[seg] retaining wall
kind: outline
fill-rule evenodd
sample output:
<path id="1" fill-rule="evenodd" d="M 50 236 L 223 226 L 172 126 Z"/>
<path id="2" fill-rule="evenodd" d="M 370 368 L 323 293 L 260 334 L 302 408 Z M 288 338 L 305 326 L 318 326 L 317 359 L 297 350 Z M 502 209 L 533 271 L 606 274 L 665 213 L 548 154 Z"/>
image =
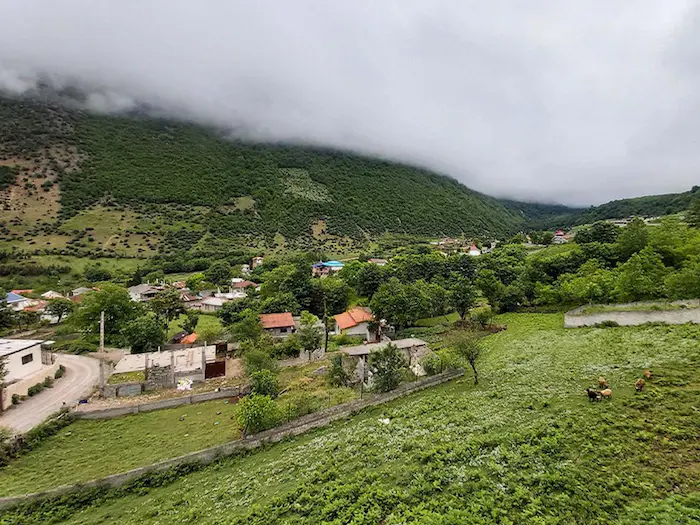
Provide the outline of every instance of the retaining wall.
<path id="1" fill-rule="evenodd" d="M 463 375 L 463 370 L 456 370 L 433 376 L 414 382 L 401 385 L 395 390 L 388 393 L 369 396 L 363 399 L 328 408 L 299 418 L 277 427 L 242 439 L 150 465 L 100 479 L 78 484 L 59 487 L 45 492 L 0 498 L 0 509 L 37 499 L 44 499 L 91 487 L 118 487 L 127 482 L 151 473 L 164 470 L 184 464 L 200 464 L 205 465 L 238 452 L 254 449 L 268 443 L 275 443 L 320 427 L 326 426 L 335 421 L 355 414 L 363 409 L 389 402 L 404 396 L 451 380 Z"/>
<path id="2" fill-rule="evenodd" d="M 222 388 L 219 392 L 215 391 L 178 397 L 135 405 L 111 408 L 101 410 L 87 411 L 78 411 L 74 413 L 78 418 L 91 420 L 102 419 L 109 419 L 131 414 L 135 414 L 139 413 L 191 404 L 199 403 L 212 400 L 240 396 L 249 394 L 251 390 L 250 384 L 239 387 L 227 388 Z"/>
<path id="3" fill-rule="evenodd" d="M 29 388 L 39 383 L 41 383 L 48 377 L 54 378 L 56 372 L 61 364 L 56 362 L 48 366 L 42 366 L 41 369 L 30 376 L 14 383 L 10 384 L 3 388 L 2 405 L 3 403 L 2 409 L 4 410 L 9 408 L 12 404 L 12 396 L 15 394 L 22 396 L 26 396 Z"/>
<path id="4" fill-rule="evenodd" d="M 636 326 L 648 323 L 657 322 L 668 324 L 680 324 L 693 323 L 700 324 L 700 300 L 687 300 L 685 301 L 675 301 L 669 304 L 687 307 L 670 310 L 656 310 L 652 309 L 655 304 L 662 305 L 662 303 L 645 302 L 610 305 L 605 306 L 624 308 L 649 306 L 649 310 L 636 309 L 631 311 L 607 311 L 587 314 L 583 313 L 588 306 L 583 306 L 570 311 L 565 314 L 564 324 L 566 328 L 593 326 L 606 321 L 612 321 L 622 326 Z"/>

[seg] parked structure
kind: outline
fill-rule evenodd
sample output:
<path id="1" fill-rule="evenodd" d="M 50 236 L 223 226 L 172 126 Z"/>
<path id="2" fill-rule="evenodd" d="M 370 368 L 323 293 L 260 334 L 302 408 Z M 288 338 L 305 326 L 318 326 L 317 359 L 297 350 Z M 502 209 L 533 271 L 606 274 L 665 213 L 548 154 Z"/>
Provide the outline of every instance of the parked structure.
<path id="1" fill-rule="evenodd" d="M 286 312 L 282 313 L 260 314 L 259 318 L 264 331 L 274 337 L 282 338 L 286 337 L 295 331 L 295 322 L 291 312 Z"/>

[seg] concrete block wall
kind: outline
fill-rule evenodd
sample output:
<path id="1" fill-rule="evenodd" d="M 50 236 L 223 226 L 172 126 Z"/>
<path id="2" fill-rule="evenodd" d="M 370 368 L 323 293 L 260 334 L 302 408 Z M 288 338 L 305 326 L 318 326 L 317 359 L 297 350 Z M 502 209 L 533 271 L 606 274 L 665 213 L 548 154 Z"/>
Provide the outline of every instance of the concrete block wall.
<path id="1" fill-rule="evenodd" d="M 609 311 L 586 314 L 584 312 L 587 307 L 583 306 L 570 311 L 565 314 L 564 326 L 568 328 L 585 327 L 591 327 L 606 321 L 615 322 L 621 326 L 637 326 L 648 323 L 658 322 L 668 324 L 680 324 L 693 323 L 700 324 L 700 300 L 673 301 L 671 304 L 687 307 L 670 310 L 654 310 L 653 306 L 660 303 L 647 302 L 629 303 L 606 306 L 613 307 L 617 306 L 622 309 L 632 307 L 636 310 L 626 311 Z M 638 309 L 646 306 L 650 307 L 649 310 Z"/>

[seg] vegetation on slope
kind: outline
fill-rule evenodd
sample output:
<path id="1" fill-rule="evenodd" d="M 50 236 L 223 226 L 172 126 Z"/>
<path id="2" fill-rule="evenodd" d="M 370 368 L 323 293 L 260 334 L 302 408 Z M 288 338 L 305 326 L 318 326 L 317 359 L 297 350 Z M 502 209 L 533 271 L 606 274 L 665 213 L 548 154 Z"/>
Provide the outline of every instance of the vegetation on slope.
<path id="1" fill-rule="evenodd" d="M 468 378 L 362 414 L 354 419 L 244 457 L 232 458 L 154 489 L 143 483 L 120 495 L 95 494 L 41 507 L 37 512 L 9 511 L 3 523 L 27 525 L 62 521 L 85 524 L 113 521 L 126 524 L 151 522 L 246 523 L 354 523 L 358 524 L 441 523 L 479 524 L 500 523 L 574 524 L 579 523 L 691 523 L 700 516 L 697 461 L 700 457 L 700 424 L 696 412 L 699 380 L 697 345 L 700 328 L 692 326 L 564 330 L 560 314 L 508 314 L 497 319 L 509 329 L 484 340 L 488 348 L 480 369 L 480 383 L 476 388 Z M 604 375 L 615 392 L 611 401 L 589 404 L 583 390 Z M 654 372 L 643 393 L 634 393 L 634 381 L 648 367 Z"/>

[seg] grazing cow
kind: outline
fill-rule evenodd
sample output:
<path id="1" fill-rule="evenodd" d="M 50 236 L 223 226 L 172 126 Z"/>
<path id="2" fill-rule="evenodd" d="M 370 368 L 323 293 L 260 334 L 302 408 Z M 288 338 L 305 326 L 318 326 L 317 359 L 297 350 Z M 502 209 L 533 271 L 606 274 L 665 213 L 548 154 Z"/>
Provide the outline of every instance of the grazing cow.
<path id="1" fill-rule="evenodd" d="M 637 392 L 641 392 L 643 389 L 645 385 L 645 380 L 641 378 L 635 382 L 635 388 Z"/>
<path id="2" fill-rule="evenodd" d="M 592 389 L 588 388 L 587 387 L 586 392 L 588 396 L 589 402 L 598 401 L 602 398 L 599 391 Z"/>
<path id="3" fill-rule="evenodd" d="M 612 396 L 612 390 L 609 388 L 608 388 L 601 391 L 600 390 L 600 394 L 603 398 L 607 399 L 610 399 Z"/>
<path id="4" fill-rule="evenodd" d="M 608 384 L 605 378 L 601 376 L 598 379 L 599 386 L 601 389 L 608 388 L 609 385 Z"/>
<path id="5" fill-rule="evenodd" d="M 646 378 L 647 380 L 651 379 L 652 375 L 651 371 L 647 369 L 647 370 L 644 371 L 643 374 Z"/>

